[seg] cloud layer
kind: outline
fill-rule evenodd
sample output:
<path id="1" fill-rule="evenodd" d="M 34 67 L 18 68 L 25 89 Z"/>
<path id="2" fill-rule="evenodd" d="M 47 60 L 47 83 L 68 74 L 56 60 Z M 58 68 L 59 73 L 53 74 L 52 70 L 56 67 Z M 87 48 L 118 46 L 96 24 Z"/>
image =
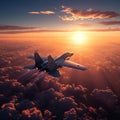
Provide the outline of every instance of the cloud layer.
<path id="1" fill-rule="evenodd" d="M 63 76 L 67 76 L 74 75 L 71 79 L 67 79 L 67 83 L 61 82 L 64 80 L 63 77 L 59 78 L 54 78 L 44 73 L 40 73 L 36 70 L 30 71 L 25 71 L 23 68 L 24 65 L 29 63 L 29 59 L 28 62 L 25 57 L 30 53 L 32 53 L 36 46 L 35 44 L 39 45 L 38 43 L 22 41 L 22 43 L 19 41 L 13 42 L 6 44 L 8 41 L 0 42 L 3 44 L 0 44 L 0 53 L 1 51 L 0 58 L 0 120 L 57 120 L 83 120 L 87 119 L 89 120 L 102 119 L 100 120 L 109 119 L 120 119 L 120 105 L 118 97 L 110 88 L 98 88 L 88 89 L 90 88 L 80 84 L 80 81 L 75 83 L 77 77 L 81 76 L 80 73 L 75 75 L 76 71 L 74 72 L 63 74 Z M 92 77 L 88 80 L 92 80 L 88 84 L 93 84 Z M 87 53 L 87 62 L 88 64 L 89 58 Z M 96 78 L 100 77 L 100 82 L 102 79 L 98 74 Z M 45 51 L 44 47 L 39 51 Z M 104 61 L 101 60 L 101 64 L 104 65 Z M 82 78 L 80 80 L 84 81 L 86 79 Z M 110 64 L 111 71 L 113 66 Z M 94 58 L 95 54 L 93 54 L 92 58 Z M 94 61 L 94 66 L 97 63 Z M 94 77 L 96 74 L 94 70 Z M 96 51 L 100 51 L 98 48 Z M 106 66 L 102 66 L 103 69 Z M 116 68 L 114 72 L 117 72 Z M 108 79 L 106 75 L 105 79 Z M 99 81 L 95 81 L 98 83 L 99 85 Z M 105 58 L 107 56 L 104 54 Z M 109 76 L 111 77 L 109 73 L 108 77 Z M 111 52 L 109 48 L 110 54 Z M 108 50 L 108 48 L 105 49 Z"/>
<path id="2" fill-rule="evenodd" d="M 57 30 L 53 29 L 55 30 L 51 29 L 44 29 L 37 27 L 31 27 L 21 26 L 17 26 L 3 25 L 4 26 L 0 26 L 0 34 L 13 34 L 26 33 L 30 33 L 45 32 L 74 32 L 74 30 L 68 30 L 66 29 L 67 30 L 63 30 L 61 29 Z M 85 28 L 87 28 L 82 30 L 82 31 L 86 31 L 95 32 L 93 31 L 97 32 L 95 31 L 100 32 L 107 31 L 105 32 L 110 31 L 120 31 L 120 28 L 106 28 L 96 29 L 98 28 L 89 29 L 90 25 L 91 24 L 85 24 L 79 23 L 81 24 L 77 24 L 81 27 L 81 26 Z M 112 21 L 114 22 L 100 22 L 100 24 L 107 25 L 116 25 L 120 24 L 118 20 L 118 22 Z"/>
<path id="3" fill-rule="evenodd" d="M 35 77 L 36 73 L 31 71 L 30 76 L 28 72 L 28 74 L 24 74 L 19 80 L 11 79 L 4 78 L 0 83 L 0 119 L 14 119 L 21 120 L 19 119 L 39 120 L 43 120 L 54 119 L 61 120 L 63 119 L 68 120 L 73 119 L 71 120 L 84 119 L 94 119 L 98 118 L 102 119 L 106 119 L 110 117 L 114 117 L 114 118 L 120 113 L 116 114 L 115 115 L 116 109 L 117 111 L 116 105 L 118 101 L 117 97 L 111 90 L 107 88 L 103 90 L 101 89 L 95 89 L 90 93 L 87 88 L 86 88 L 81 85 L 79 85 L 61 84 L 58 79 L 54 79 L 49 77 L 43 78 L 45 77 L 41 77 L 35 82 L 34 82 L 36 78 Z M 25 85 L 24 81 L 26 79 L 30 79 L 29 80 Z M 110 115 L 109 113 L 110 110 Z"/>
<path id="4" fill-rule="evenodd" d="M 61 30 L 47 29 L 42 28 L 38 27 L 30 27 L 22 26 L 18 26 L 4 25 L 0 25 L 0 33 L 3 34 L 12 34 L 21 33 L 25 33 L 38 32 L 66 32 L 70 30 Z"/>
<path id="5" fill-rule="evenodd" d="M 36 27 L 29 27 L 21 26 L 17 26 L 5 25 L 0 25 L 0 30 L 27 30 L 36 29 Z"/>
<path id="6" fill-rule="evenodd" d="M 31 12 L 27 12 L 30 14 L 37 15 L 41 14 L 46 15 L 55 14 L 55 12 L 51 11 L 33 11 Z"/>
<path id="7" fill-rule="evenodd" d="M 62 8 L 61 12 L 65 13 L 67 15 L 61 16 L 59 17 L 64 21 L 70 21 L 82 19 L 95 19 L 100 18 L 98 19 L 107 18 L 111 18 L 118 17 L 120 14 L 113 11 L 104 11 L 96 10 L 91 8 L 84 10 L 75 9 L 68 7 L 62 6 Z"/>
<path id="8" fill-rule="evenodd" d="M 106 25 L 120 25 L 120 21 L 103 21 L 98 23 L 101 23 L 99 24 Z"/>

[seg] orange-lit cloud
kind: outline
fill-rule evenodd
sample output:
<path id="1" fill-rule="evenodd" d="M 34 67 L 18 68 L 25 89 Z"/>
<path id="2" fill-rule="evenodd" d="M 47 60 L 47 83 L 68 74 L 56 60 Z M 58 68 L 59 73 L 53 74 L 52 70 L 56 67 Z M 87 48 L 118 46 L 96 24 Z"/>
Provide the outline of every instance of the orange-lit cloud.
<path id="1" fill-rule="evenodd" d="M 72 32 L 77 30 L 71 29 L 63 29 L 65 30 L 61 29 L 45 29 L 37 27 L 31 27 L 21 26 L 17 26 L 3 25 L 5 26 L 0 26 L 0 34 L 12 34 L 27 33 L 32 33 L 47 32 Z M 77 25 L 83 27 L 86 29 L 81 29 L 82 31 L 86 31 L 95 32 L 96 30 L 96 32 L 111 31 L 120 31 L 120 28 L 101 28 L 99 29 L 95 28 L 91 29 L 87 27 L 91 27 L 90 26 L 89 24 L 80 23 Z"/>
<path id="2" fill-rule="evenodd" d="M 68 7 L 62 6 L 62 8 L 61 12 L 65 13 L 67 15 L 63 16 L 60 16 L 60 18 L 64 21 L 69 21 L 83 19 L 95 19 L 100 18 L 98 19 L 107 18 L 112 18 L 120 16 L 120 14 L 116 12 L 112 11 L 104 11 L 96 10 L 91 8 L 84 10 L 75 9 Z"/>
<path id="3" fill-rule="evenodd" d="M 103 21 L 98 23 L 101 23 L 99 24 L 108 25 L 120 25 L 120 21 Z"/>
<path id="4" fill-rule="evenodd" d="M 29 12 L 27 13 L 37 15 L 42 14 L 46 15 L 55 14 L 55 12 L 51 11 L 31 11 L 33 12 Z"/>
<path id="5" fill-rule="evenodd" d="M 70 16 L 69 17 L 65 15 L 66 16 L 59 16 L 59 18 L 60 18 L 64 21 L 72 21 L 76 20 L 74 17 Z"/>
<path id="6" fill-rule="evenodd" d="M 85 31 L 98 32 L 105 32 L 116 31 L 120 31 L 120 28 L 103 28 L 99 29 L 89 29 Z"/>
<path id="7" fill-rule="evenodd" d="M 35 32 L 33 33 L 38 32 L 67 32 L 70 30 L 64 30 L 58 29 L 60 30 L 52 29 L 46 29 L 38 27 L 33 27 L 19 26 L 15 26 L 5 25 L 1 25 L 0 28 L 0 34 L 11 34 L 24 33 L 31 33 Z"/>
<path id="8" fill-rule="evenodd" d="M 27 30 L 36 29 L 36 27 L 30 27 L 20 26 L 16 26 L 4 25 L 0 25 L 0 30 Z"/>
<path id="9" fill-rule="evenodd" d="M 90 27 L 91 25 L 92 24 L 83 23 L 79 23 L 78 26 L 86 28 L 84 27 Z"/>

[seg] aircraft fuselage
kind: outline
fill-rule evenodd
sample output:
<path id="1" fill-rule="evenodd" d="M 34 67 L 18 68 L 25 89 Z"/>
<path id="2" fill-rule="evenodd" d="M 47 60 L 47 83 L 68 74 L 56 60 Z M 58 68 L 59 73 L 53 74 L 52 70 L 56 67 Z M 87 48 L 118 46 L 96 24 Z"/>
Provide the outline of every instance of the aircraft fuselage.
<path id="1" fill-rule="evenodd" d="M 65 60 L 71 59 L 69 58 L 74 54 L 72 53 L 66 53 L 58 57 L 53 58 L 57 68 L 62 67 L 62 64 L 64 61 Z M 49 71 L 48 63 L 48 59 L 46 60 L 42 63 L 40 67 L 37 68 L 41 71 L 45 70 L 48 71 Z"/>

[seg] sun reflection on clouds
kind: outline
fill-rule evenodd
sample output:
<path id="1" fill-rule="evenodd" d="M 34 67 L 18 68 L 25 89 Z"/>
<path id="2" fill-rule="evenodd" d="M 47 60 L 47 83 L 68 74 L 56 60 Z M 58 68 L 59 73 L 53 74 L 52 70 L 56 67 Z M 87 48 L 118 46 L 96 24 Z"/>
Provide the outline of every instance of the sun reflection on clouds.
<path id="1" fill-rule="evenodd" d="M 73 44 L 85 44 L 87 41 L 88 37 L 86 33 L 84 32 L 76 31 L 78 32 L 73 32 L 73 34 L 71 36 L 71 40 Z"/>

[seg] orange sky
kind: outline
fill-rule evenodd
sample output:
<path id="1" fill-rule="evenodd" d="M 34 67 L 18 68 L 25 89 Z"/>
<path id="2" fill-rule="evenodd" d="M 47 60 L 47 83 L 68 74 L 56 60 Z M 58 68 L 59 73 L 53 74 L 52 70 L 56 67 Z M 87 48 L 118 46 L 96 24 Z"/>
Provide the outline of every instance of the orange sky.
<path id="1" fill-rule="evenodd" d="M 73 39 L 74 36 L 75 38 L 74 33 L 76 32 L 35 32 L 33 33 L 25 33 L 9 34 L 0 34 L 0 40 L 35 40 L 33 41 L 38 40 L 45 41 L 45 40 L 64 41 L 69 41 Z M 116 31 L 112 32 L 114 31 L 108 32 L 87 32 L 83 31 L 85 32 L 80 31 L 79 33 L 82 34 L 80 33 L 84 33 L 85 38 L 87 38 L 87 41 L 91 42 L 94 41 L 100 42 L 103 41 L 101 42 L 105 41 L 104 42 L 109 40 L 110 41 L 114 41 L 114 39 L 117 43 L 117 41 L 120 42 L 120 34 L 119 30 L 118 32 Z"/>

